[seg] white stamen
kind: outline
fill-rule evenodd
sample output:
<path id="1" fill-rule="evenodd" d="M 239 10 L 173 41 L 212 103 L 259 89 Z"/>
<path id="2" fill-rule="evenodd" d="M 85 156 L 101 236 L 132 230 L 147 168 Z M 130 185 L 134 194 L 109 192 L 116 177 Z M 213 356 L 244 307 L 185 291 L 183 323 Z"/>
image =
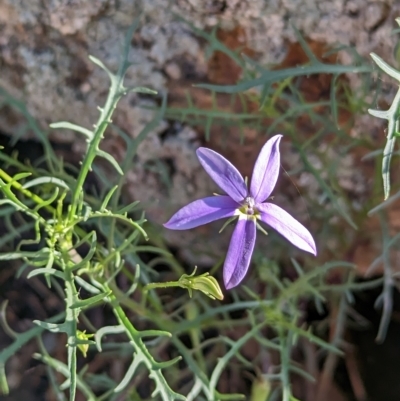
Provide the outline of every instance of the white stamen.
<path id="1" fill-rule="evenodd" d="M 248 215 L 252 215 L 254 214 L 254 210 L 253 208 L 255 204 L 255 202 L 253 198 L 251 197 L 246 197 L 245 201 L 246 207 L 246 212 Z"/>

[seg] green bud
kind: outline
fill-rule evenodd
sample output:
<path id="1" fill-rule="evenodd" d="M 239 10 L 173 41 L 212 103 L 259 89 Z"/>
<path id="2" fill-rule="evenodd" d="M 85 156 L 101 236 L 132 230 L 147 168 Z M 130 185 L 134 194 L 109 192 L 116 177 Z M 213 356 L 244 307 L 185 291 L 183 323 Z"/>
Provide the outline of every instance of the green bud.
<path id="1" fill-rule="evenodd" d="M 212 276 L 207 273 L 200 276 L 192 278 L 192 288 L 195 290 L 200 290 L 208 296 L 213 299 L 223 300 L 223 295 L 220 287 L 216 279 Z"/>
<path id="2" fill-rule="evenodd" d="M 201 291 L 208 296 L 213 299 L 223 300 L 223 296 L 222 291 L 217 281 L 214 277 L 209 275 L 209 273 L 205 273 L 199 276 L 194 276 L 197 266 L 194 271 L 191 275 L 183 274 L 179 280 L 179 283 L 181 287 L 188 289 L 190 296 L 192 296 L 192 290 L 197 290 Z"/>

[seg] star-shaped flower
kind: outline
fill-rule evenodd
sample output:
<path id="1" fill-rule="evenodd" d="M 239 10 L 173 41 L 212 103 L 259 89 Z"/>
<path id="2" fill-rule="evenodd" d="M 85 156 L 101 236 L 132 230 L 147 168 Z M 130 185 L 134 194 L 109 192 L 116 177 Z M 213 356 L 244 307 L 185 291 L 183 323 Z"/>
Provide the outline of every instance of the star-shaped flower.
<path id="1" fill-rule="evenodd" d="M 276 135 L 265 143 L 256 161 L 249 188 L 238 170 L 225 158 L 213 150 L 201 147 L 196 152 L 201 164 L 209 175 L 215 182 L 227 195 L 207 197 L 195 201 L 180 209 L 164 226 L 169 229 L 180 230 L 190 229 L 222 218 L 238 216 L 238 220 L 232 236 L 223 269 L 223 276 L 226 289 L 234 288 L 242 281 L 248 269 L 254 248 L 256 237 L 257 220 L 262 221 L 274 229 L 298 248 L 316 255 L 316 247 L 313 238 L 308 230 L 283 209 L 272 203 L 266 202 L 274 189 L 279 175 L 280 161 L 279 145 L 282 135 Z"/>

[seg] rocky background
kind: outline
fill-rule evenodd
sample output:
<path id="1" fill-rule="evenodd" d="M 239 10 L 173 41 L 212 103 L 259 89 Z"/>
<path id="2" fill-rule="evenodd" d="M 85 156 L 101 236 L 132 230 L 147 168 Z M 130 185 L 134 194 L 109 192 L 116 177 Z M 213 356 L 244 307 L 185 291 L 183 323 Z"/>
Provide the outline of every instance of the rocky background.
<path id="1" fill-rule="evenodd" d="M 54 143 L 62 144 L 68 158 L 76 163 L 84 150 L 84 140 L 72 132 L 48 129 L 50 122 L 66 120 L 90 128 L 98 116 L 97 106 L 104 101 L 108 88 L 108 80 L 103 71 L 89 61 L 88 55 L 94 55 L 112 69 L 117 69 L 123 36 L 134 19 L 141 15 L 140 25 L 132 40 L 131 61 L 135 64 L 128 70 L 127 85 L 149 86 L 161 94 L 168 92 L 170 107 L 187 107 L 186 91 L 190 91 L 197 107 L 205 109 L 213 108 L 210 92 L 193 89 L 192 84 L 203 82 L 226 84 L 237 82 L 241 74 L 240 68 L 221 52 L 207 54 L 208 44 L 195 28 L 207 33 L 218 26 L 216 33 L 219 40 L 231 49 L 243 52 L 263 65 L 294 66 L 308 61 L 299 49 L 293 26 L 299 30 L 316 53 L 322 55 L 327 47 L 336 45 L 353 46 L 361 56 L 366 58 L 373 50 L 389 63 L 396 64 L 393 54 L 395 41 L 391 34 L 400 11 L 400 3 L 393 0 L 377 1 L 353 0 L 174 0 L 94 0 L 89 2 L 81 0 L 1 0 L 0 5 L 0 86 L 25 103 L 29 111 Z M 166 118 L 141 144 L 125 190 L 128 200 L 139 200 L 145 204 L 148 218 L 157 224 L 163 223 L 181 206 L 215 191 L 215 186 L 200 167 L 194 151 L 204 140 L 204 128 Z M 206 255 L 221 257 L 220 249 L 225 246 L 229 236 L 218 236 L 214 225 L 191 232 L 166 232 L 167 239 L 190 262 L 212 261 Z M 207 145 L 223 153 L 246 175 L 250 175 L 253 162 L 265 138 L 250 128 L 244 131 L 244 145 L 238 148 L 240 131 L 233 129 L 228 133 L 233 140 L 228 143 L 222 139 L 227 135 L 226 129 L 211 127 L 211 140 Z M 159 98 L 130 94 L 120 102 L 114 116 L 114 123 L 134 138 L 153 117 L 151 108 L 159 105 Z M 338 178 L 341 185 L 355 191 L 360 199 L 367 194 L 369 178 L 358 169 L 351 168 L 363 155 L 349 156 L 343 162 L 342 173 Z M 0 109 L 0 130 L 10 136 L 32 137 L 33 133 L 25 129 L 25 119 L 6 104 Z M 377 136 L 382 133 L 383 122 L 365 115 L 357 117 L 349 134 L 355 136 L 368 134 Z M 124 151 L 124 142 L 110 129 L 102 147 L 119 159 Z M 283 195 L 281 202 L 300 219 L 307 220 L 308 213 L 302 200 L 289 202 Z M 297 157 L 292 151 L 289 143 L 283 143 L 283 165 L 295 166 Z M 325 90 L 329 92 L 330 80 L 316 78 L 317 90 L 311 89 L 311 97 L 318 99 Z M 300 176 L 296 184 L 312 192 L 314 184 L 307 175 Z M 230 100 L 222 95 L 218 97 L 218 108 L 232 112 Z M 349 53 L 339 52 L 330 62 L 350 63 Z M 349 83 L 354 89 L 358 86 L 357 76 L 348 76 Z M 387 85 L 387 103 L 393 92 L 393 86 Z M 250 110 L 255 113 L 258 107 L 249 103 Z M 240 111 L 239 105 L 233 111 Z"/>
<path id="2" fill-rule="evenodd" d="M 221 93 L 213 97 L 209 91 L 192 87 L 196 83 L 234 84 L 241 78 L 243 70 L 222 52 L 211 52 L 206 36 L 214 31 L 218 40 L 230 49 L 245 54 L 260 64 L 281 68 L 295 67 L 308 62 L 292 27 L 299 30 L 316 56 L 330 63 L 352 63 L 351 53 L 343 51 L 326 55 L 327 48 L 338 46 L 350 46 L 372 66 L 369 53 L 374 52 L 399 69 L 400 57 L 396 50 L 397 36 L 391 35 L 400 14 L 400 3 L 395 0 L 129 0 L 0 0 L 0 88 L 21 101 L 53 143 L 57 152 L 69 162 L 78 165 L 85 149 L 84 139 L 72 132 L 49 129 L 49 123 L 60 121 L 68 121 L 90 128 L 98 116 L 97 108 L 104 102 L 109 86 L 107 75 L 89 60 L 88 55 L 96 56 L 110 69 L 117 69 L 124 35 L 134 19 L 140 17 L 140 24 L 132 39 L 130 56 L 133 66 L 128 70 L 126 86 L 145 86 L 159 91 L 158 97 L 131 93 L 120 101 L 113 119 L 113 123 L 134 139 L 152 118 L 161 101 L 161 95 L 168 93 L 168 110 L 165 118 L 140 145 L 124 189 L 125 201 L 141 200 L 147 216 L 158 229 L 180 207 L 195 199 L 209 195 L 217 190 L 198 162 L 194 150 L 201 145 L 211 147 L 228 157 L 244 175 L 249 176 L 258 151 L 266 139 L 266 129 L 274 120 L 273 116 L 262 116 L 260 127 L 229 127 L 216 124 L 211 126 L 208 141 L 205 118 L 181 120 L 179 111 L 188 107 L 188 95 L 199 110 L 213 110 L 235 113 L 261 113 L 253 91 L 243 101 Z M 366 216 L 368 211 L 382 201 L 382 189 L 374 158 L 363 159 L 370 151 L 383 148 L 385 122 L 369 116 L 366 109 L 371 102 L 375 108 L 387 109 L 397 87 L 388 77 L 373 74 L 370 90 L 360 99 L 365 102 L 361 113 L 354 115 L 351 103 L 339 112 L 339 124 L 346 127 L 345 134 L 361 144 L 344 152 L 331 145 L 329 135 L 308 158 L 312 166 L 324 172 L 324 166 L 336 165 L 334 177 L 323 176 L 330 187 L 345 194 L 345 207 L 349 207 L 359 227 L 355 231 L 334 211 L 330 220 L 321 228 L 321 204 L 328 210 L 333 207 L 322 195 L 320 186 L 311 174 L 301 170 L 301 158 L 288 137 L 281 143 L 282 165 L 291 173 L 289 179 L 283 171 L 275 195 L 278 203 L 304 223 L 316 237 L 322 251 L 321 262 L 341 259 L 356 263 L 358 275 L 362 277 L 382 251 L 382 234 L 378 219 Z M 353 315 L 355 322 L 359 313 L 373 323 L 369 330 L 361 331 L 349 327 L 345 340 L 352 341 L 355 346 L 347 346 L 340 370 L 346 365 L 348 372 L 345 385 L 355 393 L 354 398 L 341 396 L 333 387 L 327 390 L 331 400 L 365 400 L 367 395 L 374 401 L 399 399 L 398 363 L 399 357 L 398 340 L 400 331 L 398 291 L 394 295 L 394 310 L 387 339 L 382 347 L 374 343 L 382 312 L 373 308 L 381 289 L 374 289 L 357 295 Z M 229 239 L 228 233 L 217 235 L 222 223 L 183 232 L 162 231 L 163 236 L 180 260 L 188 264 L 188 273 L 196 263 L 200 268 L 224 257 Z M 2 269 L 1 292 L 17 310 L 9 322 L 23 332 L 34 318 L 48 316 L 43 305 L 59 302 L 44 285 L 33 289 L 13 278 L 14 269 Z M 39 150 L 32 144 L 35 138 L 24 117 L 10 106 L 4 93 L 0 91 L 0 132 L 13 140 L 19 138 L 18 151 L 32 157 Z M 32 344 L 13 361 L 10 385 L 19 392 L 8 399 L 35 399 L 29 386 L 25 386 L 21 366 L 28 366 L 36 344 Z M 332 77 L 320 74 L 296 81 L 306 101 L 329 100 Z M 101 147 L 121 161 L 125 151 L 125 144 L 114 129 L 109 129 Z M 300 139 L 308 138 L 316 129 L 306 117 L 295 119 Z M 400 232 L 400 207 L 395 202 L 389 212 L 391 234 Z M 341 78 L 355 94 L 361 89 L 360 77 L 353 74 Z M 261 234 L 256 248 L 275 254 L 274 242 L 268 237 L 265 248 Z M 38 393 L 48 385 L 37 381 L 30 385 Z M 334 332 L 335 311 L 333 307 L 331 336 Z M 28 379 L 40 377 L 26 369 Z M 392 174 L 395 189 L 400 177 Z M 294 249 L 285 246 L 285 258 Z M 393 258 L 398 262 L 400 254 L 393 252 Z M 25 302 L 20 302 L 21 294 L 27 294 Z M 380 85 L 380 97 L 374 99 Z M 340 275 L 327 280 L 340 280 Z"/>

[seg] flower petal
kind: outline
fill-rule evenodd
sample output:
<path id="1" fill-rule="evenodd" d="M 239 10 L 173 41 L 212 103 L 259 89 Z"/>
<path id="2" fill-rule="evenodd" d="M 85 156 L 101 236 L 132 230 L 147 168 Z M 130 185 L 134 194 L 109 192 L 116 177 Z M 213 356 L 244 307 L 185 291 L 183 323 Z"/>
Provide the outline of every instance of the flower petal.
<path id="1" fill-rule="evenodd" d="M 192 228 L 226 217 L 234 216 L 235 210 L 240 206 L 228 196 L 212 196 L 197 200 L 187 205 L 174 214 L 168 222 L 164 224 L 164 227 L 175 230 L 183 230 Z"/>
<path id="2" fill-rule="evenodd" d="M 276 135 L 267 141 L 261 150 L 255 164 L 252 176 L 250 188 L 250 195 L 255 199 L 256 203 L 265 201 L 271 194 L 276 184 L 278 178 L 280 166 L 280 158 L 279 145 L 282 135 Z"/>
<path id="3" fill-rule="evenodd" d="M 243 178 L 237 169 L 227 160 L 221 155 L 210 149 L 200 147 L 196 152 L 200 162 L 208 174 L 222 190 L 234 200 L 240 203 L 247 197 L 247 188 Z"/>
<path id="4" fill-rule="evenodd" d="M 239 218 L 231 239 L 223 270 L 223 276 L 226 289 L 232 288 L 238 285 L 242 280 L 247 272 L 249 266 L 255 243 L 256 235 L 256 223 L 254 219 Z"/>
<path id="5" fill-rule="evenodd" d="M 270 226 L 298 248 L 316 255 L 316 246 L 313 238 L 309 231 L 300 223 L 284 210 L 276 205 L 271 203 L 264 203 L 256 205 L 260 213 L 261 220 Z"/>

